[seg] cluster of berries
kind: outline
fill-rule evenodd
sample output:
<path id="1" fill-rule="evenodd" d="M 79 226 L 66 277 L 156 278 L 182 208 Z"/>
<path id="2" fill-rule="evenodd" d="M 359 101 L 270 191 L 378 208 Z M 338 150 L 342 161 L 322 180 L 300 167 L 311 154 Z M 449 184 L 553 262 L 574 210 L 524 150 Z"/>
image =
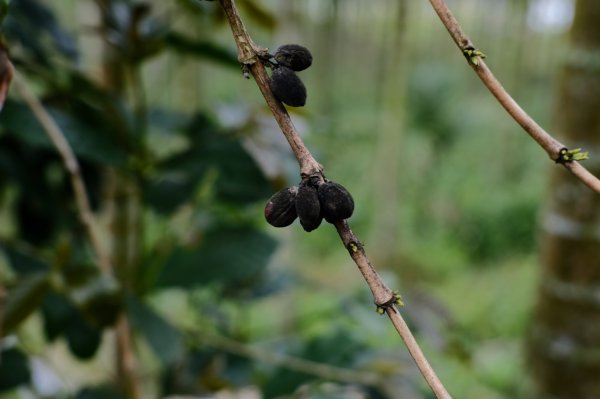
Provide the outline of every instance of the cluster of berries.
<path id="1" fill-rule="evenodd" d="M 272 225 L 276 227 L 285 227 L 291 224 L 298 218 L 305 231 L 310 232 L 319 227 L 323 219 L 330 223 L 334 223 L 351 217 L 354 209 L 354 202 L 350 193 L 340 184 L 316 176 L 303 179 L 299 185 L 285 188 L 274 194 L 269 200 L 265 208 L 265 218 Z M 305 105 L 307 96 L 305 86 L 295 72 L 304 70 L 312 65 L 312 55 L 306 47 L 296 44 L 287 44 L 279 47 L 272 57 L 273 61 L 268 62 L 273 71 L 270 78 L 270 87 L 276 98 L 287 105 L 297 107 Z"/>
<path id="2" fill-rule="evenodd" d="M 276 227 L 285 227 L 291 224 L 298 218 L 305 231 L 310 232 L 319 227 L 323 219 L 330 223 L 334 223 L 351 217 L 354 209 L 354 202 L 350 193 L 341 185 L 332 181 L 307 178 L 302 181 L 299 186 L 287 187 L 274 194 L 267 203 L 265 209 L 265 217 L 268 223 Z"/>
<path id="3" fill-rule="evenodd" d="M 301 45 L 293 44 L 290 44 L 279 47 L 273 56 L 274 62 L 270 63 L 272 70 L 270 85 L 271 89 L 274 95 L 282 102 L 289 106 L 297 107 L 304 106 L 306 102 L 307 94 L 306 88 L 301 80 L 295 72 L 301 71 L 306 69 L 312 65 L 312 56 L 309 50 Z"/>

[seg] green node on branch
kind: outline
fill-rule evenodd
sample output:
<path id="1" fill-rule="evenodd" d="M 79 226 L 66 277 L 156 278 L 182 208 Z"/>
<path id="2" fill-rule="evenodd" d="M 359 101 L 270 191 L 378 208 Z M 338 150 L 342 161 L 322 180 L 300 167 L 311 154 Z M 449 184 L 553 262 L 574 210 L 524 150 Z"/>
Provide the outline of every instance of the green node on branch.
<path id="1" fill-rule="evenodd" d="M 478 57 L 484 59 L 482 58 L 486 58 L 486 55 L 482 52 L 476 49 L 472 46 L 468 46 L 462 50 L 463 54 L 470 64 L 471 64 L 475 66 L 479 66 L 479 61 Z"/>
<path id="2" fill-rule="evenodd" d="M 578 148 L 570 150 L 567 147 L 560 149 L 558 157 L 555 160 L 556 163 L 562 164 L 574 161 L 580 161 L 584 160 L 589 159 L 589 152 L 582 152 L 582 148 Z"/>
<path id="3" fill-rule="evenodd" d="M 381 315 L 383 315 L 388 308 L 391 308 L 395 313 L 395 309 L 392 307 L 395 305 L 402 307 L 404 306 L 404 303 L 400 294 L 396 291 L 394 291 L 393 294 L 392 298 L 386 302 L 382 304 L 376 304 L 376 312 Z"/>

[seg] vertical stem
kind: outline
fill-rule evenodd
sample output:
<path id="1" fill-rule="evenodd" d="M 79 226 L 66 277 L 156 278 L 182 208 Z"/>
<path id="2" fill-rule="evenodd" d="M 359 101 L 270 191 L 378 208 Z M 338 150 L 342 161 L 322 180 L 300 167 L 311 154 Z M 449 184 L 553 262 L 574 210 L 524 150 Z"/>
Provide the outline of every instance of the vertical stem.
<path id="1" fill-rule="evenodd" d="M 142 399 L 141 386 L 138 375 L 137 364 L 137 360 L 132 349 L 132 342 L 130 325 L 126 316 L 123 314 L 120 315 L 115 328 L 116 340 L 116 351 L 115 355 L 117 359 L 117 372 L 120 377 L 119 382 L 121 390 L 125 393 L 127 398 L 132 399 Z"/>
<path id="2" fill-rule="evenodd" d="M 141 212 L 131 212 L 138 204 L 133 193 L 137 193 L 138 188 L 136 179 L 131 177 L 129 170 L 116 170 L 108 172 L 109 183 L 112 187 L 107 200 L 112 211 L 112 246 L 113 256 L 112 263 L 116 266 L 115 274 L 126 291 L 130 290 L 132 284 L 135 280 L 134 276 L 139 256 L 138 251 L 140 246 L 131 244 L 140 242 L 138 228 L 142 224 L 135 222 L 135 218 L 141 217 Z M 137 361 L 133 346 L 131 329 L 126 314 L 122 314 L 117 321 L 115 328 L 116 347 L 115 351 L 118 385 L 129 399 L 142 399 L 141 382 L 139 378 Z M 105 45 L 102 67 L 105 88 L 114 93 L 121 95 L 125 92 L 127 82 L 126 75 L 128 70 L 126 61 L 122 60 L 109 45 Z M 106 24 L 107 14 L 112 6 L 112 0 L 96 0 L 100 12 L 102 16 L 100 30 L 101 34 L 106 35 L 108 30 Z M 136 102 L 136 111 L 143 110 L 142 106 Z M 140 92 L 136 92 L 136 99 L 142 99 Z M 133 81 L 134 90 L 139 89 Z"/>

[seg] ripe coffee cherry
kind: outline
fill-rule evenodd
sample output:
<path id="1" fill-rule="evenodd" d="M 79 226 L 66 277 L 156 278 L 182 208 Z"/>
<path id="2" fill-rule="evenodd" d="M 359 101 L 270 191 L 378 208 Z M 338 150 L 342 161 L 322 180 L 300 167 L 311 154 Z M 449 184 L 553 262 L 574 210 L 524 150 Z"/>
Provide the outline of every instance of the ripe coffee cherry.
<path id="1" fill-rule="evenodd" d="M 296 198 L 298 191 L 298 187 L 292 186 L 281 190 L 274 194 L 268 201 L 264 211 L 265 217 L 268 223 L 275 227 L 285 227 L 293 223 L 297 216 L 296 207 Z"/>
<path id="2" fill-rule="evenodd" d="M 307 94 L 305 86 L 298 76 L 290 69 L 286 67 L 279 67 L 274 69 L 271 76 L 270 85 L 272 91 L 277 98 L 284 103 L 290 106 L 297 107 L 304 106 L 306 102 Z"/>
<path id="3" fill-rule="evenodd" d="M 296 197 L 296 210 L 301 224 L 305 231 L 309 232 L 316 229 L 321 224 L 322 220 L 320 205 L 317 192 L 317 189 L 312 186 L 305 184 L 301 184 Z"/>
<path id="4" fill-rule="evenodd" d="M 307 48 L 297 44 L 287 44 L 279 47 L 274 55 L 275 60 L 277 61 L 279 65 L 287 67 L 295 71 L 301 71 L 311 66 L 312 62 L 312 56 L 310 52 Z"/>
<path id="5" fill-rule="evenodd" d="M 322 214 L 326 221 L 330 223 L 350 218 L 352 216 L 354 208 L 354 202 L 350 193 L 341 185 L 332 181 L 329 181 L 322 184 L 318 187 L 318 195 Z"/>

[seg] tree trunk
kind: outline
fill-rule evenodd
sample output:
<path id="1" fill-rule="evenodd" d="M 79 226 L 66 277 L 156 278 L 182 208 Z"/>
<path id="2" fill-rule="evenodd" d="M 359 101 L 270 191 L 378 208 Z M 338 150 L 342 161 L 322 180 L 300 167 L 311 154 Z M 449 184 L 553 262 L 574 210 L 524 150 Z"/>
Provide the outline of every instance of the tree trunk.
<path id="1" fill-rule="evenodd" d="M 600 197 L 584 186 L 561 168 L 553 169 L 542 225 L 541 248 L 542 278 L 528 342 L 529 363 L 541 398 L 600 399 Z M 596 0 L 577 0 L 569 50 L 563 70 L 556 109 L 557 131 L 570 148 L 582 147 L 591 152 L 592 159 L 585 164 L 596 176 L 600 173 L 600 2 Z"/>

